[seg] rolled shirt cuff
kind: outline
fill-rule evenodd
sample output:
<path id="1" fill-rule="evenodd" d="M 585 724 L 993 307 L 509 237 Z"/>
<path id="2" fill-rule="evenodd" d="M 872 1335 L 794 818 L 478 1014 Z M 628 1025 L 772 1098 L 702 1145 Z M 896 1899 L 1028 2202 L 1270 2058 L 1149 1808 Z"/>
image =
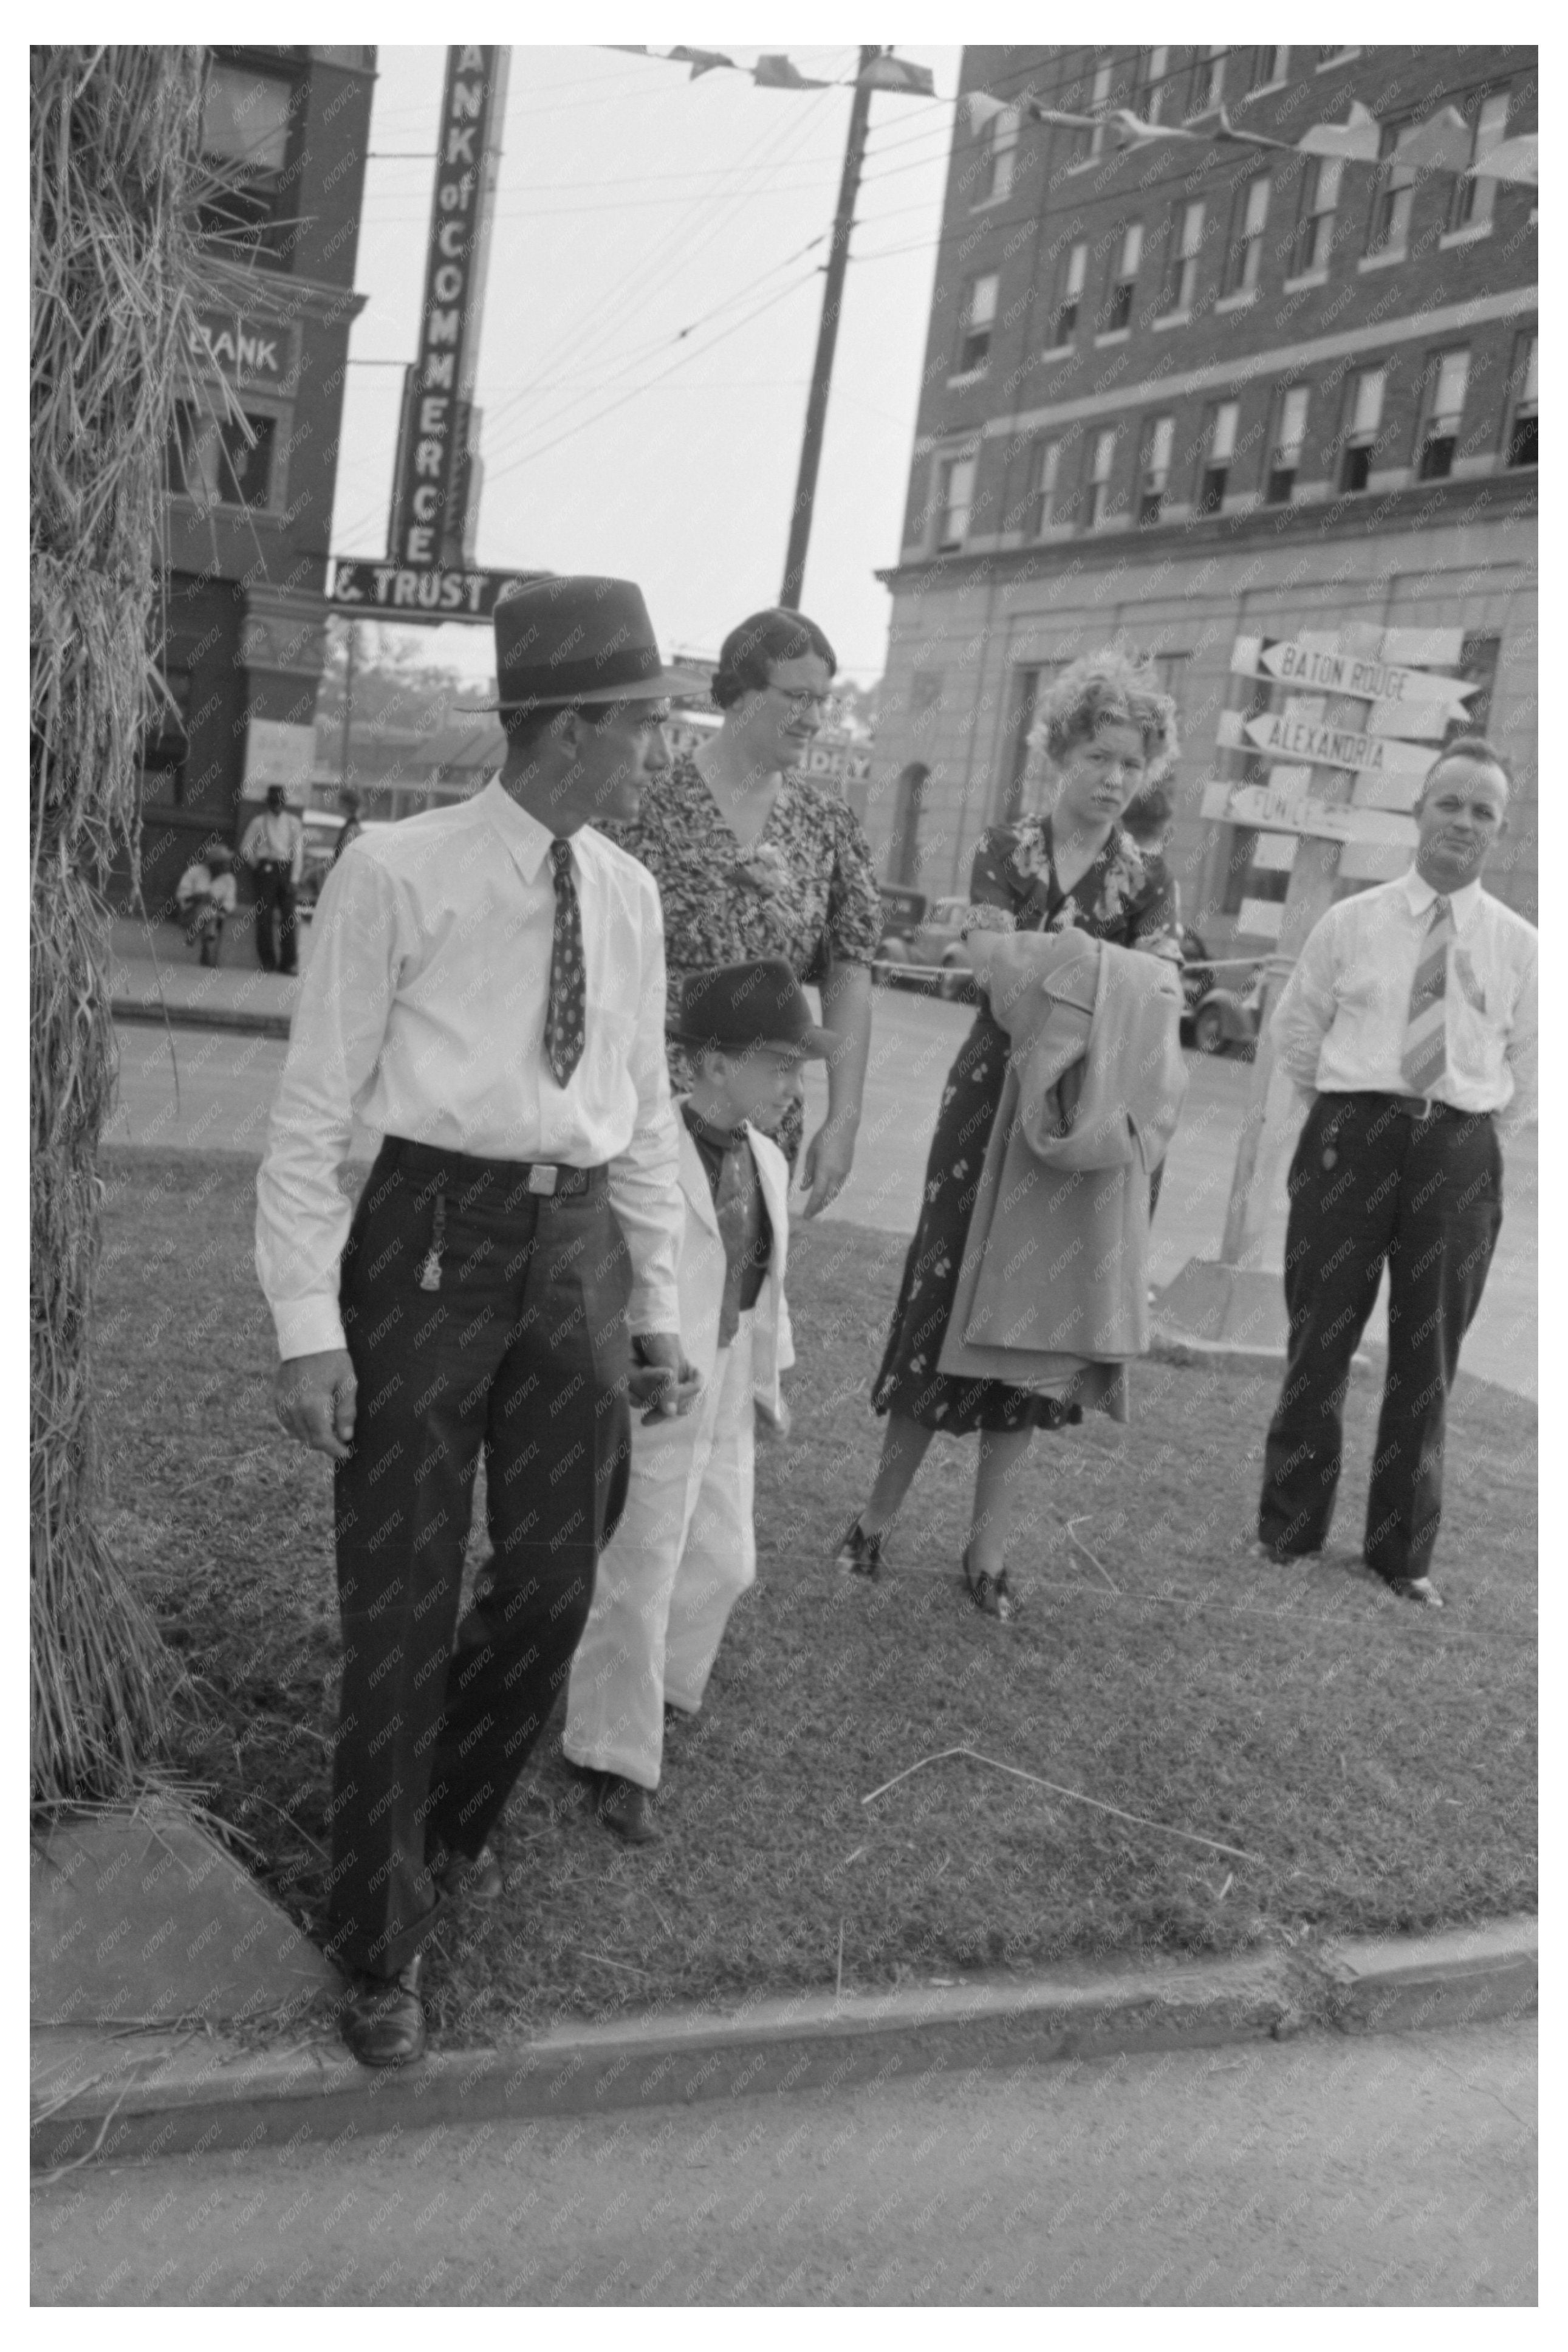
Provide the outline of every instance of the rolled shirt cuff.
<path id="1" fill-rule="evenodd" d="M 679 1293 L 674 1286 L 639 1285 L 634 1287 L 628 1315 L 629 1328 L 632 1336 L 638 1337 L 658 1332 L 679 1333 L 681 1324 Z"/>
<path id="2" fill-rule="evenodd" d="M 281 1361 L 315 1354 L 346 1350 L 347 1340 L 335 1296 L 320 1296 L 275 1304 L 272 1309 Z"/>

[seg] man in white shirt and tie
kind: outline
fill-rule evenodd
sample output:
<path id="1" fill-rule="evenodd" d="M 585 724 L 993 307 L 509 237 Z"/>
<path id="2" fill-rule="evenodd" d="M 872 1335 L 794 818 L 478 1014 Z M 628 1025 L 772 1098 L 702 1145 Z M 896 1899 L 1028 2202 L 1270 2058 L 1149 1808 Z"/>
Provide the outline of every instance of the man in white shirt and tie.
<path id="1" fill-rule="evenodd" d="M 1389 1266 L 1389 1350 L 1366 1519 L 1363 1558 L 1399 1597 L 1440 1608 L 1428 1571 L 1440 1518 L 1445 1410 L 1463 1338 L 1479 1305 L 1502 1213 L 1500 1143 L 1534 1116 L 1537 1029 L 1537 931 L 1479 887 L 1483 865 L 1507 829 L 1511 776 L 1504 758 L 1480 737 L 1457 739 L 1438 754 L 1417 799 L 1416 863 L 1406 876 L 1338 902 L 1312 929 L 1280 1000 L 1271 1030 L 1281 1064 L 1312 1100 L 1290 1170 L 1285 1279 L 1291 1333 L 1285 1382 L 1268 1435 L 1258 1536 L 1267 1556 L 1278 1561 L 1320 1552 L 1329 1532 L 1340 1469 L 1343 1406 L 1353 1356 Z"/>
<path id="2" fill-rule="evenodd" d="M 668 766 L 661 729 L 668 694 L 706 681 L 663 667 L 640 592 L 629 582 L 550 577 L 514 592 L 495 613 L 499 708 L 509 742 L 503 773 L 470 801 L 362 834 L 327 878 L 258 1183 L 257 1267 L 279 1339 L 276 1404 L 285 1428 L 336 1463 L 336 1546 L 345 1662 L 334 1771 L 328 1949 L 357 1979 L 343 2017 L 348 2046 L 367 2064 L 407 2063 L 425 2047 L 418 1953 L 447 1900 L 496 1901 L 502 1882 L 486 1841 L 564 1680 L 627 1489 L 631 1340 L 664 1381 L 660 1410 L 685 1411 L 696 1387 L 678 1339 L 679 1148 L 665 1071 L 663 919 L 653 877 L 588 821 L 635 818 L 643 788 Z M 460 1625 L 459 1588 L 481 1447 L 494 1558 Z M 386 1138 L 352 1215 L 337 1181 L 356 1115 Z"/>

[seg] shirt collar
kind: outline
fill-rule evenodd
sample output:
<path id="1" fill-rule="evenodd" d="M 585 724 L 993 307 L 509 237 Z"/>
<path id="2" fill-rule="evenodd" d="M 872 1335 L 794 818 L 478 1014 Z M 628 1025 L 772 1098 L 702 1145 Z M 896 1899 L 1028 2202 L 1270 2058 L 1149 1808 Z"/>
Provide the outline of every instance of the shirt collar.
<path id="1" fill-rule="evenodd" d="M 1412 866 L 1400 881 L 1408 908 L 1414 918 L 1420 919 L 1428 914 L 1438 894 Z M 1448 896 L 1456 933 L 1467 929 L 1482 898 L 1483 894 L 1479 878 Z"/>
<path id="2" fill-rule="evenodd" d="M 680 1107 L 685 1121 L 696 1140 L 708 1143 L 715 1150 L 726 1151 L 737 1149 L 747 1140 L 747 1126 L 744 1120 L 732 1129 L 723 1129 L 713 1125 L 698 1113 L 688 1097 L 681 1100 Z"/>
<path id="3" fill-rule="evenodd" d="M 472 804 L 497 830 L 524 880 L 532 884 L 538 878 L 557 837 L 507 793 L 497 776 L 484 788 Z M 580 845 L 585 828 L 573 836 L 574 864 L 580 861 Z"/>

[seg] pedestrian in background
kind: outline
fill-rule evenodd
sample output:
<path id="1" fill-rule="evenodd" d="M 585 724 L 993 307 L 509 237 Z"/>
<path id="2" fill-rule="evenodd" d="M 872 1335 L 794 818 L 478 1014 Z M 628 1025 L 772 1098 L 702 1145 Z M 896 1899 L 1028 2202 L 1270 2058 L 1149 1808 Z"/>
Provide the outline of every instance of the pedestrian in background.
<path id="1" fill-rule="evenodd" d="M 351 785 L 340 789 L 338 796 L 339 806 L 344 812 L 345 821 L 339 833 L 333 850 L 331 865 L 335 866 L 345 850 L 364 830 L 361 815 L 361 804 L 360 793 Z"/>
<path id="2" fill-rule="evenodd" d="M 1291 1329 L 1284 1386 L 1268 1433 L 1258 1533 L 1265 1556 L 1277 1562 L 1320 1553 L 1332 1524 L 1341 1465 L 1343 1408 L 1353 1357 L 1389 1268 L 1388 1360 L 1375 1443 L 1364 1543 L 1364 1560 L 1398 1596 L 1433 1608 L 1443 1605 L 1428 1574 L 1440 1520 L 1446 1405 L 1465 1334 L 1479 1306 L 1502 1214 L 1500 1135 L 1514 1134 L 1534 1113 L 1537 1035 L 1537 931 L 1481 887 L 1480 872 L 1508 827 L 1511 774 L 1505 758 L 1481 737 L 1459 738 L 1438 753 L 1417 798 L 1416 861 L 1406 876 L 1340 901 L 1312 929 L 1270 1024 L 1281 1064 L 1311 1102 L 1291 1163 L 1284 1279 Z"/>
<path id="3" fill-rule="evenodd" d="M 176 888 L 176 902 L 184 923 L 187 944 L 197 947 L 200 965 L 215 968 L 219 964 L 225 919 L 235 911 L 236 898 L 232 853 L 221 843 L 213 843 L 182 876 Z"/>
<path id="4" fill-rule="evenodd" d="M 253 875 L 256 891 L 256 941 L 259 966 L 264 971 L 293 976 L 298 971 L 297 894 L 303 870 L 305 839 L 303 823 L 288 807 L 286 787 L 277 783 L 267 788 L 265 810 L 253 819 L 241 841 L 241 855 Z"/>

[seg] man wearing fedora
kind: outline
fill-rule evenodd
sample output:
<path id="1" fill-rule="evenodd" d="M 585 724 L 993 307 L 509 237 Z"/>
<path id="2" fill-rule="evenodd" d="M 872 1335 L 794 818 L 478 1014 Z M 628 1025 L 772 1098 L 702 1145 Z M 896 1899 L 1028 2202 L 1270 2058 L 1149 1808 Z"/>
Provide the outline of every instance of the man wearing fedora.
<path id="1" fill-rule="evenodd" d="M 655 1838 L 649 1797 L 661 1780 L 665 1703 L 685 1716 L 698 1711 L 731 1609 L 755 1578 L 754 1444 L 756 1414 L 786 1425 L 779 1376 L 794 1360 L 784 1294 L 789 1170 L 779 1149 L 750 1122 L 773 1127 L 800 1099 L 803 1060 L 831 1055 L 833 1034 L 812 1024 L 810 1008 L 789 962 L 776 958 L 689 975 L 672 1032 L 691 1055 L 693 1087 L 678 1103 L 685 1221 L 678 1266 L 681 1335 L 705 1385 L 699 1405 L 686 1420 L 652 1419 L 632 1429 L 630 1493 L 620 1526 L 601 1561 L 591 1611 L 570 1669 L 564 1754 L 594 1786 L 598 1820 L 633 1844 Z"/>
<path id="2" fill-rule="evenodd" d="M 676 1415 L 696 1391 L 679 1339 L 676 1256 L 684 1213 L 663 1035 L 664 963 L 658 892 L 644 868 L 593 829 L 593 819 L 629 819 L 668 761 L 660 728 L 669 694 L 704 682 L 663 666 L 640 591 L 617 580 L 545 577 L 513 592 L 495 612 L 499 709 L 508 740 L 502 773 L 470 801 L 367 832 L 326 881 L 258 1184 L 257 1270 L 277 1328 L 276 1408 L 286 1430 L 333 1460 L 343 1675 L 332 1793 L 328 1949 L 351 1975 L 344 2038 L 363 2063 L 398 2065 L 423 2053 L 419 1952 L 449 1901 L 496 1901 L 501 1876 L 486 1842 L 550 1710 L 591 1602 L 597 1559 L 622 1509 L 628 1475 L 630 1338 L 647 1369 L 648 1410 Z M 481 1448 L 493 1558 L 460 1624 L 459 1590 Z M 356 1117 L 385 1139 L 353 1213 L 337 1181 Z"/>

